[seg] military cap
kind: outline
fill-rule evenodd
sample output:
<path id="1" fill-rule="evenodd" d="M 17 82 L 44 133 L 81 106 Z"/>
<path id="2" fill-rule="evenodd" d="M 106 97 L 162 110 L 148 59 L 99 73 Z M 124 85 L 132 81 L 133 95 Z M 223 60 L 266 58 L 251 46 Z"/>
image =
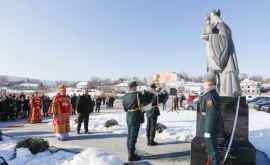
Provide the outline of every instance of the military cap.
<path id="1" fill-rule="evenodd" d="M 212 83 L 216 84 L 216 75 L 213 73 L 207 73 L 204 77 L 204 82 L 214 82 Z"/>
<path id="2" fill-rule="evenodd" d="M 130 87 L 134 87 L 138 86 L 138 85 L 136 81 L 132 81 L 127 85 Z"/>

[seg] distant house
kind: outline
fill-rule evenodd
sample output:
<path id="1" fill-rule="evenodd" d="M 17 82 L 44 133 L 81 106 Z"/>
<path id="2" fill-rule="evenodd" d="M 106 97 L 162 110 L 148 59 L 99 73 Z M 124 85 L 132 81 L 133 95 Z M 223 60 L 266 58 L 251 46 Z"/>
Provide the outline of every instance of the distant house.
<path id="1" fill-rule="evenodd" d="M 203 91 L 202 88 L 202 83 L 187 82 L 186 82 L 183 87 L 184 89 L 184 91 L 182 92 L 188 93 L 199 94 Z"/>
<path id="2" fill-rule="evenodd" d="M 36 83 L 21 83 L 20 85 L 19 83 L 18 89 L 29 90 L 38 90 L 40 86 L 40 84 Z"/>
<path id="3" fill-rule="evenodd" d="M 114 89 L 119 92 L 122 93 L 123 92 L 127 92 L 128 90 L 128 82 L 124 82 L 120 83 L 114 86 Z"/>
<path id="4" fill-rule="evenodd" d="M 246 80 L 241 81 L 240 85 L 241 87 L 242 95 L 259 95 L 260 93 L 260 82 L 255 81 L 248 79 L 244 79 Z"/>
<path id="5" fill-rule="evenodd" d="M 80 81 L 82 82 L 78 82 L 76 85 L 76 88 L 81 89 L 85 89 L 89 88 L 89 82 L 85 81 Z"/>
<path id="6" fill-rule="evenodd" d="M 181 77 L 180 74 L 179 74 L 175 72 L 161 72 L 152 76 L 152 82 L 157 82 L 157 81 L 159 82 L 161 86 L 165 87 L 174 88 L 179 88 L 183 87 L 184 81 Z"/>

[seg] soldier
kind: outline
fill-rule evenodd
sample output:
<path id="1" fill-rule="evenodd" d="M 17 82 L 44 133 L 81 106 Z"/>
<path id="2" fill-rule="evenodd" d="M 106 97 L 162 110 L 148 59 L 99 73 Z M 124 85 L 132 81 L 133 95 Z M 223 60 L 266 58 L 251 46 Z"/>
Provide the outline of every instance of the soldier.
<path id="1" fill-rule="evenodd" d="M 208 162 L 206 163 L 213 165 L 217 165 L 218 163 L 217 143 L 217 139 L 219 123 L 218 121 L 221 120 L 220 103 L 219 96 L 216 90 L 216 80 L 215 75 L 211 74 L 205 75 L 205 79 L 203 85 L 204 93 L 200 100 L 201 106 L 202 114 L 205 118 L 204 125 L 204 136 L 206 144 L 207 151 L 208 157 Z"/>
<path id="2" fill-rule="evenodd" d="M 136 153 L 135 155 L 135 147 L 140 127 L 140 126 L 144 121 L 144 114 L 141 106 L 146 105 L 150 103 L 152 99 L 148 92 L 143 94 L 137 91 L 137 83 L 138 82 L 134 81 L 130 83 L 129 84 L 129 92 L 124 96 L 123 97 L 123 105 L 124 109 L 127 113 L 126 114 L 126 118 L 128 129 L 127 145 L 128 151 L 128 160 L 131 161 L 137 161 L 141 159 Z"/>
<path id="3" fill-rule="evenodd" d="M 147 136 L 147 145 L 150 146 L 158 145 L 158 143 L 154 141 L 155 137 L 157 123 L 158 117 L 160 114 L 159 107 L 159 103 L 161 103 L 162 102 L 159 97 L 156 84 L 152 84 L 151 87 L 151 93 L 153 94 L 152 107 L 149 111 L 146 111 L 147 121 L 147 126 L 146 130 Z"/>

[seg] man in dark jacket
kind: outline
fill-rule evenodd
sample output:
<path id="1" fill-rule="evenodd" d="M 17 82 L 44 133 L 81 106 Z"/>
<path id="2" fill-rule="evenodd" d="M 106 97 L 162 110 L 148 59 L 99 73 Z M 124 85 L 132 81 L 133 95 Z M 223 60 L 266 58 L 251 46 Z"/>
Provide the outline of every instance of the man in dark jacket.
<path id="1" fill-rule="evenodd" d="M 52 102 L 48 96 L 43 96 L 42 99 L 43 97 L 42 101 L 43 113 L 44 118 L 47 119 L 48 117 L 48 112 L 51 102 Z"/>
<path id="2" fill-rule="evenodd" d="M 75 115 L 76 114 L 76 110 L 77 98 L 76 94 L 74 93 L 71 98 L 72 110 L 72 115 Z"/>
<path id="3" fill-rule="evenodd" d="M 82 95 L 78 97 L 77 106 L 78 118 L 78 122 L 77 133 L 80 134 L 80 130 L 82 122 L 84 122 L 84 125 L 85 133 L 88 133 L 88 129 L 89 115 L 92 111 L 93 113 L 93 103 L 90 96 L 89 97 L 88 90 L 85 90 L 85 93 Z"/>

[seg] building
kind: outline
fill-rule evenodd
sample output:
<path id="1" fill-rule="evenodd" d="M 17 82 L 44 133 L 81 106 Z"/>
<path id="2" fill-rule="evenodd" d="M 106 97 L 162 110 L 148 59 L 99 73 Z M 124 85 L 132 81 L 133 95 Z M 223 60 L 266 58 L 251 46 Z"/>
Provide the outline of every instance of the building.
<path id="1" fill-rule="evenodd" d="M 179 88 L 183 86 L 184 82 L 185 81 L 181 78 L 180 74 L 179 74 L 175 72 L 161 72 L 152 76 L 152 82 L 160 83 L 158 84 L 163 87 L 174 88 Z"/>
<path id="2" fill-rule="evenodd" d="M 202 89 L 202 83 L 186 82 L 183 87 L 183 91 L 184 93 L 193 94 L 197 94 L 197 95 L 201 94 L 203 90 Z"/>
<path id="3" fill-rule="evenodd" d="M 89 88 L 89 82 L 85 81 L 80 81 L 82 82 L 78 82 L 76 85 L 76 88 L 81 89 L 85 89 Z"/>
<path id="4" fill-rule="evenodd" d="M 242 95 L 260 95 L 260 86 L 261 86 L 259 82 L 248 79 L 244 79 L 246 80 L 241 81 L 240 85 L 241 87 Z"/>

